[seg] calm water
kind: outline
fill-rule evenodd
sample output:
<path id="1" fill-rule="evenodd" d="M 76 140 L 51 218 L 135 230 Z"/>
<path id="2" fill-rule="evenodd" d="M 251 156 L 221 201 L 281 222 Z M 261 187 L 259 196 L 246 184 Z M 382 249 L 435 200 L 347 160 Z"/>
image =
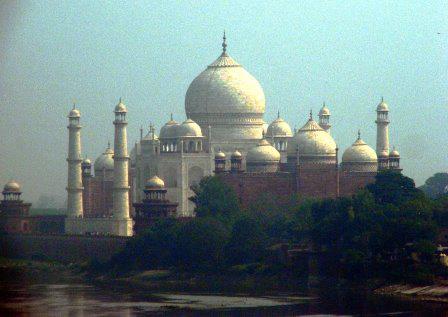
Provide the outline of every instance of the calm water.
<path id="1" fill-rule="evenodd" d="M 277 294 L 273 296 L 251 296 L 243 294 L 225 295 L 221 294 L 175 293 L 151 293 L 130 288 L 114 288 L 72 283 L 64 284 L 55 284 L 49 283 L 31 284 L 16 282 L 3 282 L 0 286 L 0 316 L 135 316 L 158 315 L 204 316 L 213 315 L 238 316 L 314 316 L 318 315 L 343 316 L 355 315 L 360 316 L 448 316 L 448 306 L 436 304 L 426 304 L 400 301 L 377 297 L 367 296 L 361 292 L 335 292 L 328 289 L 311 291 L 310 294 Z"/>

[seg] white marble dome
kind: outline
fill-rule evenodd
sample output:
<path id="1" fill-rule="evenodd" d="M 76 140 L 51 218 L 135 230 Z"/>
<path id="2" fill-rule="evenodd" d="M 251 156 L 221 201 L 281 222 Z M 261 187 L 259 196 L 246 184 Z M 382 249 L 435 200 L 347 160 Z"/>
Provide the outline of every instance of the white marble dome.
<path id="1" fill-rule="evenodd" d="M 389 157 L 389 152 L 385 149 L 383 150 L 381 150 L 378 154 L 377 156 L 380 157 L 385 158 Z"/>
<path id="2" fill-rule="evenodd" d="M 226 53 L 223 53 L 216 61 L 211 64 L 193 80 L 188 89 L 186 94 L 185 103 L 186 112 L 189 117 L 198 114 L 252 113 L 263 114 L 265 110 L 265 98 L 263 90 L 258 81 Z"/>
<path id="3" fill-rule="evenodd" d="M 335 142 L 331 135 L 321 128 L 317 122 L 315 122 L 311 117 L 306 124 L 300 129 L 298 131 L 292 140 L 294 142 L 289 142 L 288 147 L 288 153 L 292 153 L 296 152 L 298 148 L 299 157 L 313 157 L 317 158 L 322 157 L 336 157 L 336 149 L 337 147 Z"/>
<path id="4" fill-rule="evenodd" d="M 204 132 L 208 133 L 208 129 L 210 125 L 212 138 L 216 141 L 232 141 L 246 139 L 260 139 L 263 131 L 263 115 L 265 111 L 265 96 L 260 83 L 225 51 L 226 44 L 222 43 L 224 49 L 221 55 L 192 81 L 186 93 L 185 100 L 185 108 L 187 116 L 199 124 Z"/>
<path id="5" fill-rule="evenodd" d="M 7 182 L 4 187 L 3 192 L 14 193 L 20 193 L 21 188 L 19 183 L 13 180 L 11 180 Z"/>
<path id="6" fill-rule="evenodd" d="M 278 116 L 276 120 L 275 120 L 268 126 L 266 136 L 269 137 L 292 137 L 293 135 L 291 128 L 288 123 Z"/>
<path id="7" fill-rule="evenodd" d="M 375 151 L 360 138 L 358 138 L 352 145 L 344 151 L 342 158 L 342 163 L 377 163 L 377 155 Z"/>
<path id="8" fill-rule="evenodd" d="M 177 129 L 177 137 L 202 137 L 202 131 L 199 125 L 191 119 L 188 119 L 182 123 Z"/>
<path id="9" fill-rule="evenodd" d="M 119 102 L 116 106 L 114 110 L 115 112 L 120 113 L 125 113 L 127 112 L 127 108 L 126 107 L 122 101 L 121 97 L 119 101 Z"/>
<path id="10" fill-rule="evenodd" d="M 114 151 L 108 145 L 108 147 L 104 153 L 103 153 L 95 160 L 94 165 L 94 170 L 97 171 L 105 170 L 109 170 L 109 171 L 114 169 L 114 158 L 113 160 Z"/>
<path id="11" fill-rule="evenodd" d="M 400 155 L 398 151 L 394 148 L 391 152 L 390 151 L 389 157 L 400 157 Z"/>
<path id="12" fill-rule="evenodd" d="M 160 131 L 160 138 L 163 139 L 172 138 L 176 138 L 177 136 L 177 130 L 179 126 L 179 123 L 177 122 L 171 117 L 171 119 L 163 126 L 162 127 Z"/>
<path id="13" fill-rule="evenodd" d="M 384 102 L 383 97 L 380 103 L 379 103 L 377 107 L 377 111 L 382 112 L 389 111 L 389 109 L 388 105 Z"/>
<path id="14" fill-rule="evenodd" d="M 163 189 L 165 188 L 165 184 L 163 180 L 157 176 L 155 175 L 148 180 L 145 186 L 148 189 Z"/>
<path id="15" fill-rule="evenodd" d="M 237 158 L 242 158 L 242 155 L 240 151 L 236 150 L 232 153 L 231 158 L 239 159 Z"/>
<path id="16" fill-rule="evenodd" d="M 78 109 L 74 108 L 69 112 L 69 113 L 68 117 L 71 118 L 79 118 L 80 116 L 80 111 Z"/>
<path id="17" fill-rule="evenodd" d="M 246 157 L 246 163 L 261 163 L 280 162 L 280 154 L 266 139 L 262 139 L 257 146 L 249 150 Z"/>
<path id="18" fill-rule="evenodd" d="M 226 158 L 226 154 L 220 150 L 215 154 L 215 159 L 224 159 Z"/>
<path id="19" fill-rule="evenodd" d="M 331 114 L 329 109 L 326 105 L 325 102 L 319 112 L 319 116 L 330 116 Z"/>

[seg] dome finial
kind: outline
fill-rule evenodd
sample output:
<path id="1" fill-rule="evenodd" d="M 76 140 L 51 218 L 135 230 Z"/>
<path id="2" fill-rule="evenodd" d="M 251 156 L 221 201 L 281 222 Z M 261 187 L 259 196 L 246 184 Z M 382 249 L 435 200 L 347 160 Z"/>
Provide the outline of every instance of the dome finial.
<path id="1" fill-rule="evenodd" d="M 309 119 L 310 121 L 313 120 L 312 108 L 311 110 L 310 108 Z"/>
<path id="2" fill-rule="evenodd" d="M 226 42 L 226 36 L 225 31 L 224 29 L 223 36 L 223 44 L 222 42 L 223 54 L 227 53 L 226 52 L 227 45 Z"/>
<path id="3" fill-rule="evenodd" d="M 171 113 L 170 116 L 170 120 L 173 121 L 173 113 Z"/>
<path id="4" fill-rule="evenodd" d="M 280 111 L 278 108 L 277 119 L 280 119 Z"/>
<path id="5" fill-rule="evenodd" d="M 385 102 L 384 101 L 383 95 L 381 98 L 381 102 Z"/>
<path id="6" fill-rule="evenodd" d="M 107 148 L 110 149 L 110 141 L 108 141 L 108 145 Z"/>
<path id="7" fill-rule="evenodd" d="M 325 101 L 323 101 L 323 108 L 326 107 Z"/>
<path id="8" fill-rule="evenodd" d="M 361 138 L 361 132 L 359 128 L 358 130 L 358 140 L 362 139 Z"/>

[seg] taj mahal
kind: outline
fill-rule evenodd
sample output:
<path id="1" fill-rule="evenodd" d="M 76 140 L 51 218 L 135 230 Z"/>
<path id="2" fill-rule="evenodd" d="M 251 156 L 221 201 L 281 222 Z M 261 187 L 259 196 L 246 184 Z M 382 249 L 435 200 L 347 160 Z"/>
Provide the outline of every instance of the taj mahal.
<path id="1" fill-rule="evenodd" d="M 383 99 L 376 107 L 377 138 L 375 150 L 362 140 L 360 132 L 354 138 L 353 145 L 341 152 L 331 134 L 330 110 L 324 103 L 315 119 L 311 111 L 305 124 L 299 129 L 293 131 L 288 123 L 279 114 L 275 120 L 268 124 L 264 120 L 266 105 L 264 92 L 258 81 L 247 70 L 228 54 L 225 33 L 221 53 L 217 59 L 210 64 L 191 82 L 185 95 L 186 120 L 178 122 L 171 116 L 158 133 L 152 124 L 146 134 L 140 131 L 140 140 L 128 148 L 126 115 L 129 109 L 121 99 L 114 108 L 115 118 L 113 122 L 115 132 L 113 148 L 110 144 L 92 165 L 91 159 L 83 159 L 81 148 L 81 112 L 74 106 L 68 116 L 69 144 L 68 148 L 67 213 L 65 220 L 65 232 L 69 234 L 87 234 L 91 232 L 129 237 L 134 234 L 134 220 L 153 215 L 193 218 L 195 205 L 188 199 L 193 195 L 192 186 L 199 183 L 204 176 L 216 175 L 234 189 L 242 205 L 248 205 L 264 193 L 276 198 L 279 202 L 296 193 L 304 197 L 331 198 L 351 195 L 373 181 L 378 171 L 388 169 L 400 172 L 400 155 L 396 149 L 391 149 L 389 143 L 389 107 Z"/>

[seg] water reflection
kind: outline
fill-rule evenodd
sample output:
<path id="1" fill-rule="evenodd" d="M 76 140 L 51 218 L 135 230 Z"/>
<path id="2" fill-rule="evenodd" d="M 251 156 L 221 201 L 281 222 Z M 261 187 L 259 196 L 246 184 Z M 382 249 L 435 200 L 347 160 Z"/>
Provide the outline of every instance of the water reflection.
<path id="1" fill-rule="evenodd" d="M 180 314 L 184 316 L 205 315 L 218 312 L 223 315 L 251 316 L 274 315 L 296 315 L 304 316 L 309 315 L 324 314 L 336 316 L 349 315 L 380 315 L 389 316 L 393 315 L 408 316 L 441 316 L 447 311 L 443 305 L 425 305 L 417 303 L 399 302 L 389 299 L 379 298 L 369 299 L 358 294 L 342 294 L 327 292 L 313 292 L 313 296 L 283 295 L 256 297 L 241 295 L 226 296 L 217 294 L 149 294 L 141 290 L 129 289 L 114 289 L 82 284 L 41 284 L 25 285 L 17 282 L 13 283 L 9 282 L 0 285 L 0 316 L 80 316 L 128 316 L 151 315 L 176 315 Z"/>

